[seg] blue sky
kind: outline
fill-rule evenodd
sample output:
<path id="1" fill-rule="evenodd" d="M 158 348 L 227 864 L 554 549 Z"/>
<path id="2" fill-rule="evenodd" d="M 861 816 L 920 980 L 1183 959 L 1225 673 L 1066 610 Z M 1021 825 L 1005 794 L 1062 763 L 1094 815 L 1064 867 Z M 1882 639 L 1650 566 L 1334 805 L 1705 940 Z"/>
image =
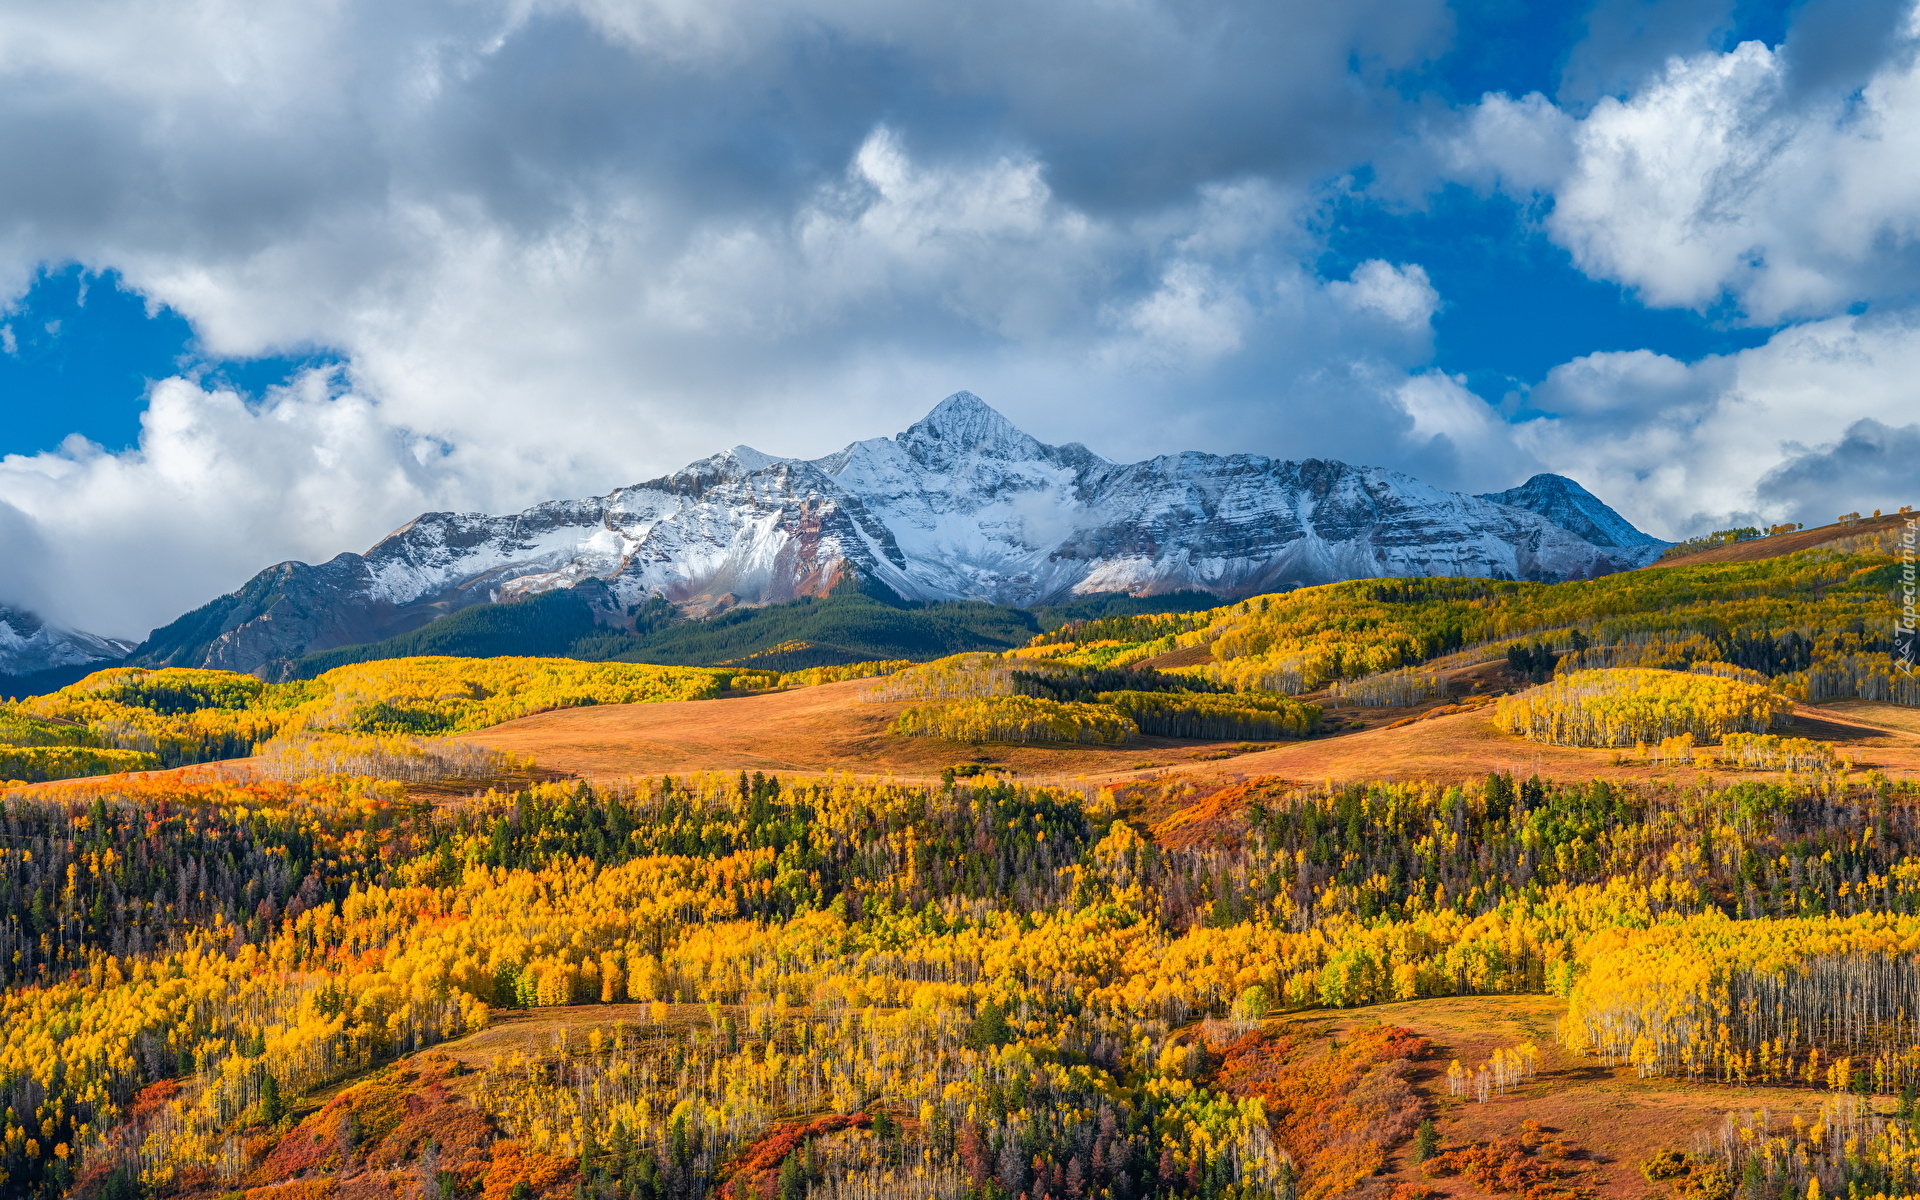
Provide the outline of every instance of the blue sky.
<path id="1" fill-rule="evenodd" d="M 71 263 L 43 266 L 0 323 L 0 454 L 28 454 L 55 449 L 73 434 L 109 450 L 125 450 L 137 444 L 148 388 L 155 381 L 183 375 L 256 397 L 302 371 L 345 362 L 341 356 L 321 350 L 237 359 L 212 358 L 202 353 L 190 322 L 179 313 L 128 288 L 112 268 L 96 273 Z"/>
<path id="2" fill-rule="evenodd" d="M 1912 502 L 1920 451 L 1920 244 L 1920 81 L 1912 0 L 1595 0 L 1590 5 L 1428 0 L 982 3 L 947 10 L 858 0 L 571 0 L 255 6 L 220 0 L 178 11 L 125 5 L 24 6 L 1 13 L 0 208 L 0 598 L 104 633 L 133 637 L 278 560 L 358 549 L 424 509 L 505 509 L 635 482 L 737 442 L 803 455 L 904 427 L 950 391 L 972 389 L 1036 435 L 1127 459 L 1185 449 L 1338 458 L 1396 468 L 1445 487 L 1492 491 L 1549 469 L 1575 478 L 1661 536 Z"/>

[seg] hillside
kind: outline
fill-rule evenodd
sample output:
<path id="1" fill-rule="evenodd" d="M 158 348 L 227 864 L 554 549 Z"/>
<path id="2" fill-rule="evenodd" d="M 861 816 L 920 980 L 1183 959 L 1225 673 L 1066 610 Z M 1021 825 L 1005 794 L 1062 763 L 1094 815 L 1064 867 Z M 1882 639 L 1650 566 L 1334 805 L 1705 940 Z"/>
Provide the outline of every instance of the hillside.
<path id="1" fill-rule="evenodd" d="M 275 673 L 285 679 L 308 679 L 345 664 L 425 655 L 574 657 L 586 661 L 618 661 L 691 666 L 738 664 L 779 671 L 873 660 L 926 659 L 969 650 L 1003 650 L 1023 644 L 1041 629 L 1040 617 L 1027 611 L 980 603 L 909 604 L 880 590 L 847 587 L 827 596 L 732 611 L 706 618 L 682 619 L 663 601 L 654 601 L 627 615 L 620 629 L 598 624 L 594 608 L 576 588 L 551 592 L 508 603 L 470 607 L 438 618 L 415 632 L 302 657 Z"/>
<path id="2" fill-rule="evenodd" d="M 1815 1117 L 1822 1097 L 1809 1089 L 1780 1087 L 1724 1088 L 1643 1075 L 1629 1067 L 1605 1067 L 1556 1045 L 1556 1030 L 1567 1009 L 1557 997 L 1464 997 L 1384 1003 L 1356 1011 L 1312 1010 L 1289 1016 L 1278 1030 L 1314 1041 L 1346 1041 L 1375 1021 L 1409 1031 L 1428 1043 L 1410 1078 L 1434 1118 L 1439 1149 L 1513 1141 L 1538 1149 L 1537 1160 L 1567 1175 L 1559 1184 L 1599 1200 L 1635 1200 L 1664 1191 L 1645 1178 L 1639 1166 L 1658 1152 L 1688 1148 L 1721 1134 L 1729 1123 L 1762 1108 L 1782 1122 Z M 1478 1067 L 1500 1052 L 1529 1042 L 1540 1050 L 1536 1076 L 1486 1101 L 1450 1094 L 1445 1073 L 1451 1061 Z M 1376 1184 L 1384 1190 L 1401 1184 L 1444 1188 L 1444 1194 L 1470 1200 L 1504 1194 L 1466 1176 L 1429 1176 L 1404 1152 L 1392 1158 Z"/>
<path id="3" fill-rule="evenodd" d="M 878 1200 L 1439 1200 L 1768 1200 L 1915 1192 L 1908 1122 L 1920 1095 L 1920 722 L 1865 616 L 1886 602 L 1889 559 L 1854 543 L 1773 558 L 1555 584 L 1437 579 L 1336 584 L 1183 614 L 1090 604 L 1012 650 L 784 672 L 543 658 L 431 656 L 365 661 L 279 684 L 227 671 L 120 668 L 0 711 L 0 762 L 41 773 L 0 800 L 0 1186 L 28 1200 Z"/>
<path id="4" fill-rule="evenodd" d="M 1749 540 L 1659 560 L 1641 569 L 1680 567 L 1753 562 L 1858 539 L 1863 541 L 1903 530 L 1912 518 L 1910 514 L 1895 513 L 1844 524 L 1834 524 Z"/>
<path id="5" fill-rule="evenodd" d="M 1020 777 L 1113 779 L 1169 776 L 1201 782 L 1266 774 L 1297 780 L 1395 778 L 1457 782 L 1501 771 L 1563 779 L 1692 779 L 1693 768 L 1616 764 L 1613 752 L 1535 744 L 1495 730 L 1488 710 L 1441 715 L 1392 729 L 1384 726 L 1449 707 L 1442 698 L 1411 707 L 1337 710 L 1339 719 L 1363 728 L 1259 748 L 1239 740 L 1143 738 L 1117 747 L 963 743 L 887 736 L 886 728 L 908 704 L 867 702 L 868 681 L 853 681 L 781 693 L 713 702 L 604 706 L 541 713 L 461 736 L 465 739 L 585 778 L 604 780 L 663 771 L 817 771 L 833 769 L 916 778 L 933 777 L 956 762 L 990 762 Z M 1783 733 L 1833 742 L 1863 770 L 1880 770 L 1900 779 L 1920 773 L 1920 729 L 1891 724 L 1915 710 L 1867 705 L 1832 709 L 1801 706 Z"/>
<path id="6" fill-rule="evenodd" d="M 1920 684 L 1894 670 L 1892 613 L 1898 569 L 1881 535 L 1856 543 L 1734 563 L 1707 563 L 1552 584 L 1496 580 L 1374 580 L 1328 585 L 1224 606 L 1202 613 L 1107 618 L 1069 626 L 1040 638 L 1068 660 L 1114 665 L 1154 663 L 1239 688 L 1269 688 L 1301 694 L 1349 680 L 1405 670 L 1414 677 L 1503 656 L 1512 649 L 1553 655 L 1553 667 L 1679 667 L 1715 662 L 1764 674 L 1801 700 L 1862 697 L 1920 704 Z"/>
<path id="7" fill-rule="evenodd" d="M 1823 1097 L 1811 1089 L 1772 1087 L 1731 1089 L 1642 1076 L 1632 1068 L 1603 1068 L 1553 1045 L 1553 1031 L 1566 1010 L 1565 1002 L 1547 997 L 1493 996 L 1393 1002 L 1353 1010 L 1307 1009 L 1267 1023 L 1209 1022 L 1188 1026 L 1183 1035 L 1212 1050 L 1199 1082 L 1233 1087 L 1227 1060 L 1246 1029 L 1258 1025 L 1270 1044 L 1296 1047 L 1307 1063 L 1334 1058 L 1342 1045 L 1364 1043 L 1382 1025 L 1419 1040 L 1406 1080 L 1410 1095 L 1434 1120 L 1438 1150 L 1505 1143 L 1561 1177 L 1553 1182 L 1591 1200 L 1634 1200 L 1656 1194 L 1638 1167 L 1659 1152 L 1693 1146 L 1761 1108 L 1783 1123 L 1817 1118 Z M 493 1097 L 527 1089 L 509 1061 L 562 1069 L 582 1048 L 641 1035 L 668 1041 L 697 1041 L 715 1018 L 744 1025 L 756 1016 L 749 1006 L 612 1003 L 503 1011 L 483 1031 L 442 1044 L 344 1090 L 332 1090 L 292 1109 L 293 1130 L 266 1158 L 286 1168 L 304 1167 L 308 1180 L 386 1184 L 424 1137 L 437 1140 L 440 1160 L 483 1180 L 543 1168 L 562 1180 L 574 1176 L 566 1167 L 515 1147 L 485 1114 Z M 1446 1072 L 1450 1061 L 1478 1065 L 1522 1043 L 1541 1048 L 1536 1075 L 1487 1101 L 1450 1094 Z M 388 1133 L 380 1127 L 362 1162 L 316 1155 L 300 1145 L 339 1117 L 398 1099 L 407 1113 Z M 1437 1177 L 1421 1170 L 1404 1147 L 1385 1159 L 1373 1188 L 1444 1186 L 1444 1194 L 1471 1200 L 1510 1194 L 1458 1173 Z M 819 1128 L 791 1141 L 800 1151 L 856 1144 L 887 1118 L 884 1114 L 794 1121 L 787 1129 Z M 783 1019 L 788 1029 L 804 1029 L 813 1012 L 796 1006 Z"/>
<path id="8" fill-rule="evenodd" d="M 1397 1183 L 1472 1200 L 1540 1189 L 1623 1200 L 1653 1195 L 1640 1168 L 1766 1106 L 1780 1138 L 1796 1113 L 1856 1138 L 1859 1165 L 1812 1155 L 1803 1168 L 1834 1188 L 1891 1159 L 1884 1119 L 1852 1092 L 1912 1093 L 1903 1029 L 1842 1041 L 1874 994 L 1845 983 L 1886 938 L 1918 940 L 1906 867 L 1920 847 L 1915 784 L 1842 779 L 1550 781 L 1497 773 L 1449 789 L 1405 781 L 1298 785 L 1264 774 L 1212 791 L 1180 777 L 1053 789 L 731 773 L 658 775 L 638 784 L 516 782 L 514 794 L 405 793 L 465 759 L 409 757 L 408 743 L 365 739 L 251 779 L 217 771 L 51 784 L 8 798 L 8 821 L 41 851 L 4 857 L 8 930 L 46 929 L 44 942 L 10 936 L 0 1051 L 12 1111 L 3 1165 L 16 1192 L 274 1200 L 343 1195 L 529 1196 L 875 1195 L 889 1184 L 956 1200 L 1014 1193 L 1263 1197 L 1383 1193 Z M 1720 1023 L 1606 1044 L 1711 984 L 1746 997 Z M 843 684 L 769 696 L 600 709 L 733 712 L 795 696 L 834 697 Z M 1799 1034 L 1758 1051 L 1753 1021 L 1811 1012 Z M 1748 962 L 1784 954 L 1810 968 L 1780 984 Z M 35 1099 L 28 1070 L 57 1061 L 53 1094 Z M 111 901 L 120 880 L 166 904 Z M 48 877 L 66 879 L 71 899 L 46 901 Z M 1679 1169 L 1742 1171 L 1709 1155 Z M 1344 741 L 1437 728 L 1444 717 Z M 205 856 L 235 864 L 199 881 Z"/>
<path id="9" fill-rule="evenodd" d="M 426 734 L 470 731 L 529 712 L 623 702 L 592 680 L 620 678 L 652 699 L 655 679 L 699 680 L 687 699 L 729 690 L 768 691 L 891 672 L 959 646 L 1006 653 L 905 672 L 934 701 L 926 720 L 962 701 L 1076 722 L 1121 703 L 1147 740 L 1081 746 L 1063 761 L 1075 772 L 1167 757 L 1153 736 L 1196 740 L 1196 754 L 1217 754 L 1275 736 L 1254 710 L 1285 705 L 1259 697 L 1289 692 L 1323 715 L 1282 737 L 1318 732 L 1312 744 L 1264 752 L 1276 771 L 1344 772 L 1342 751 L 1319 749 L 1327 735 L 1381 727 L 1444 704 L 1483 703 L 1502 692 L 1582 670 L 1648 669 L 1749 674 L 1804 705 L 1844 701 L 1920 703 L 1920 684 L 1892 669 L 1890 627 L 1864 619 L 1890 597 L 1896 567 L 1886 555 L 1858 546 L 1549 585 L 1485 580 L 1363 581 L 1312 588 L 1200 611 L 1139 612 L 1155 602 L 1102 597 L 1042 616 L 976 605 L 916 605 L 856 590 L 689 623 L 662 613 L 648 653 L 616 641 L 620 659 L 732 660 L 739 665 L 712 669 L 526 658 L 531 669 L 489 674 L 464 658 L 383 658 L 331 667 L 309 679 L 266 685 L 250 676 L 185 670 L 107 672 L 18 707 L 18 731 L 0 730 L 0 747 L 18 761 L 47 760 L 46 768 L 5 767 L 24 780 L 135 766 L 171 766 L 235 755 L 272 736 L 309 729 Z M 637 739 L 688 764 L 772 764 L 784 769 L 936 770 L 941 758 L 965 759 L 953 736 L 897 739 L 881 732 L 913 706 L 859 703 L 864 684 L 810 699 L 769 696 L 726 711 L 549 714 L 534 724 L 558 741 L 516 748 L 575 761 L 572 746 Z M 473 636 L 449 648 L 497 649 L 574 601 L 561 593 L 451 617 Z M 1482 772 L 1507 752 L 1464 733 L 1438 755 L 1422 748 L 1437 732 L 1383 739 L 1381 770 L 1441 772 L 1453 756 Z M 847 659 L 878 644 L 910 652 L 891 662 L 780 673 L 835 647 Z M 1824 742 L 1880 750 L 1856 730 L 1809 727 Z M 1580 772 L 1581 755 L 1543 746 L 1529 755 Z M 645 754 L 625 753 L 620 770 L 647 770 Z M 1484 728 L 1485 714 L 1436 729 Z M 1051 752 L 1023 748 L 1020 761 L 1040 761 Z M 985 740 L 1027 742 L 1030 735 L 992 734 Z M 755 729 L 764 718 L 781 730 L 776 737 Z"/>

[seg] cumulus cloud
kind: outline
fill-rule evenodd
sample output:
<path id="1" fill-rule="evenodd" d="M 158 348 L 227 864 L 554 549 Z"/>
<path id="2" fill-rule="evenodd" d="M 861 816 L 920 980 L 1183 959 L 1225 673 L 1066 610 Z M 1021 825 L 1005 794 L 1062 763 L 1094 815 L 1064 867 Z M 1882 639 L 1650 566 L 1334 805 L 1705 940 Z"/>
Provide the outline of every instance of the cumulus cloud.
<path id="1" fill-rule="evenodd" d="M 1882 54 L 1864 61 L 1837 60 L 1817 49 L 1818 21 L 1778 49 L 1750 41 L 1727 52 L 1672 59 L 1656 78 L 1626 98 L 1602 97 L 1582 120 L 1570 124 L 1536 96 L 1524 102 L 1489 96 L 1467 122 L 1458 171 L 1463 178 L 1498 173 L 1520 185 L 1552 193 L 1553 210 L 1546 224 L 1553 237 L 1592 275 L 1627 284 L 1649 304 L 1709 309 L 1725 304 L 1757 323 L 1822 317 L 1863 301 L 1910 301 L 1920 265 L 1920 60 L 1913 55 L 1911 26 L 1882 43 Z M 1550 168 L 1554 132 L 1570 125 L 1571 155 L 1557 178 Z M 1884 43 L 1907 49 L 1886 57 Z"/>
<path id="2" fill-rule="evenodd" d="M 1493 487 L 1504 480 L 1522 481 L 1540 468 L 1540 460 L 1514 442 L 1513 431 L 1487 404 L 1466 388 L 1464 378 L 1429 370 L 1414 375 L 1399 385 L 1393 396 L 1407 423 L 1401 440 L 1419 450 L 1411 457 L 1417 461 L 1422 478 L 1461 490 Z"/>
<path id="3" fill-rule="evenodd" d="M 1471 107 L 1449 132 L 1430 138 L 1431 151 L 1439 162 L 1427 164 L 1428 170 L 1487 191 L 1499 191 L 1522 198 L 1553 189 L 1573 170 L 1575 119 L 1537 92 L 1515 99 L 1503 93 L 1493 93 Z"/>
<path id="4" fill-rule="evenodd" d="M 8 563 L 7 579 L 31 590 L 14 599 L 78 627 L 138 637 L 154 624 L 197 606 L 270 564 L 259 557 L 266 546 L 313 562 L 365 547 L 387 531 L 380 514 L 416 511 L 463 496 L 472 473 L 440 445 L 396 431 L 374 404 L 316 371 L 252 405 L 230 391 L 210 391 L 176 378 L 154 387 L 136 450 L 113 455 L 74 437 L 56 453 L 0 457 L 0 552 Z"/>
<path id="5" fill-rule="evenodd" d="M 1776 47 L 1752 40 L 1720 52 L 1699 49 L 1731 16 L 1725 0 L 1654 4 L 1642 0 L 1601 0 L 1588 15 L 1589 31 L 1563 69 L 1559 96 L 1490 94 L 1458 111 L 1428 117 L 1381 171 L 1381 195 L 1407 199 L 1448 180 L 1545 204 L 1544 229 L 1589 276 L 1623 284 L 1650 306 L 1694 309 L 1764 326 L 1827 317 L 1864 303 L 1905 305 L 1920 297 L 1920 12 L 1912 0 L 1822 0 L 1797 7 L 1787 38 Z"/>
<path id="6" fill-rule="evenodd" d="M 1860 511 L 1861 495 L 1877 496 L 1882 502 L 1874 507 L 1890 511 L 1920 502 L 1913 493 L 1920 490 L 1920 422 L 1895 428 L 1868 417 L 1852 424 L 1837 442 L 1806 448 L 1771 471 L 1760 482 L 1758 490 L 1768 501 L 1789 506 L 1809 519 L 1807 523 L 1823 522 L 1844 511 Z"/>
<path id="7" fill-rule="evenodd" d="M 1356 312 L 1371 314 L 1411 331 L 1424 332 L 1430 329 L 1431 319 L 1439 306 L 1440 298 L 1422 267 L 1417 264 L 1398 266 L 1376 259 L 1359 264 L 1348 281 L 1336 281 L 1328 285 L 1328 291 L 1338 301 Z"/>
<path id="8" fill-rule="evenodd" d="M 1920 460 L 1902 457 L 1902 436 L 1915 417 L 1910 381 L 1920 370 L 1920 321 L 1863 316 L 1832 318 L 1784 329 L 1761 347 L 1687 364 L 1642 351 L 1590 355 L 1556 368 L 1530 395 L 1535 414 L 1517 428 L 1521 445 L 1554 469 L 1572 475 L 1649 531 L 1672 537 L 1748 522 L 1828 523 L 1841 511 L 1915 503 Z"/>
<path id="9" fill-rule="evenodd" d="M 1899 503 L 1901 432 L 1913 422 L 1909 384 L 1920 362 L 1920 55 L 1915 55 L 1920 16 L 1909 0 L 1845 4 L 1824 0 L 1799 7 L 1785 41 L 1701 53 L 1696 44 L 1727 21 L 1728 7 L 1716 0 L 1670 5 L 1604 0 L 1589 13 L 1590 36 L 1569 58 L 1558 97 L 1492 95 L 1428 125 L 1424 144 L 1407 149 L 1385 185 L 1403 197 L 1447 180 L 1518 198 L 1588 276 L 1620 283 L 1649 306 L 1695 309 L 1722 323 L 1780 325 L 1761 347 L 1687 362 L 1646 349 L 1594 353 L 1560 365 L 1520 394 L 1513 433 L 1519 448 L 1554 470 L 1572 475 L 1650 531 L 1676 537 L 1744 521 L 1829 521 L 1841 510 Z"/>

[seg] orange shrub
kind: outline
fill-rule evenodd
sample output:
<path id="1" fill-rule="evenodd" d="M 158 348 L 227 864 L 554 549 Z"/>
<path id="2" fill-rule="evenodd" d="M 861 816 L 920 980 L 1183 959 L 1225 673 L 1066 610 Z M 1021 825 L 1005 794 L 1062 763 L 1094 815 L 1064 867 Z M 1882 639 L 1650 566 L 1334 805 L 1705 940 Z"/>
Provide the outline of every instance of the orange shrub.
<path id="1" fill-rule="evenodd" d="M 490 1164 L 482 1182 L 482 1200 L 510 1200 L 516 1185 L 525 1183 L 534 1197 L 564 1200 L 571 1196 L 578 1171 L 576 1161 L 526 1149 L 515 1141 L 507 1140 L 494 1143 Z"/>
<path id="2" fill-rule="evenodd" d="M 1345 1193 L 1385 1166 L 1389 1150 L 1414 1132 L 1425 1107 L 1408 1082 L 1412 1062 L 1425 1055 L 1427 1042 L 1404 1028 L 1377 1024 L 1356 1029 L 1327 1054 L 1310 1055 L 1300 1039 L 1254 1031 L 1228 1047 L 1214 1082 L 1220 1089 L 1237 1096 L 1255 1096 L 1263 1101 L 1280 1140 L 1301 1173 L 1300 1200 L 1322 1200 Z"/>

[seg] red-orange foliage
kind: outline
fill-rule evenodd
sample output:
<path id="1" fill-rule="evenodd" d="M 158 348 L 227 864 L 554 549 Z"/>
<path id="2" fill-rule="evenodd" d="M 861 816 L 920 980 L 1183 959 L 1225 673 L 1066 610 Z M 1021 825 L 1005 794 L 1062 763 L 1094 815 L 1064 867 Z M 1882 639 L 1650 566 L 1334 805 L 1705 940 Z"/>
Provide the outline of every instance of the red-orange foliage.
<path id="1" fill-rule="evenodd" d="M 464 1190 L 477 1189 L 489 1171 L 497 1130 L 489 1118 L 443 1087 L 443 1079 L 459 1066 L 445 1055 L 428 1054 L 402 1064 L 335 1097 L 273 1145 L 253 1176 L 265 1186 L 317 1171 L 345 1183 L 362 1174 L 411 1166 L 430 1140 L 439 1156 L 438 1169 L 453 1173 Z M 357 1144 L 347 1146 L 348 1130 L 358 1133 Z"/>
<path id="2" fill-rule="evenodd" d="M 491 1148 L 497 1136 L 493 1122 L 484 1114 L 447 1092 L 436 1083 L 406 1098 L 406 1114 L 398 1127 L 365 1155 L 369 1167 L 394 1167 L 419 1158 L 429 1141 L 439 1155 L 438 1169 L 452 1173 L 466 1191 L 479 1187 L 491 1165 Z"/>
<path id="3" fill-rule="evenodd" d="M 128 1112 L 129 1119 L 138 1123 L 142 1123 L 165 1108 L 181 1091 L 181 1082 L 177 1079 L 165 1079 L 141 1089 L 136 1095 Z"/>
<path id="4" fill-rule="evenodd" d="M 311 1170 L 322 1169 L 328 1162 L 337 1160 L 341 1148 L 334 1132 L 338 1119 L 343 1113 L 337 1101 L 291 1131 L 268 1153 L 257 1174 L 266 1180 L 285 1180 Z"/>
<path id="5" fill-rule="evenodd" d="M 810 1139 L 850 1128 L 866 1128 L 872 1125 L 870 1116 L 864 1112 L 849 1115 L 833 1114 L 808 1122 L 777 1125 L 765 1136 L 751 1145 L 735 1159 L 731 1175 L 718 1193 L 722 1200 L 772 1200 L 777 1184 L 777 1172 L 787 1157 Z"/>
<path id="6" fill-rule="evenodd" d="M 1475 1143 L 1434 1156 L 1422 1168 L 1430 1175 L 1462 1174 L 1486 1192 L 1519 1195 L 1525 1200 L 1575 1200 L 1583 1192 L 1565 1185 L 1565 1174 L 1553 1165 L 1533 1156 L 1529 1147 L 1517 1139 L 1504 1138 L 1497 1141 Z"/>
<path id="7" fill-rule="evenodd" d="M 405 1171 L 367 1172 L 339 1181 L 339 1187 L 330 1200 L 423 1200 L 424 1191 L 416 1173 Z"/>
<path id="8" fill-rule="evenodd" d="M 1425 1108 L 1407 1080 L 1413 1062 L 1425 1054 L 1427 1042 L 1406 1029 L 1379 1024 L 1353 1029 L 1345 1041 L 1317 1054 L 1315 1041 L 1254 1031 L 1227 1048 L 1215 1081 L 1219 1088 L 1235 1095 L 1260 1097 L 1267 1107 L 1277 1140 L 1291 1155 L 1300 1173 L 1300 1200 L 1322 1200 L 1345 1192 L 1384 1166 L 1389 1150 L 1413 1132 Z"/>
<path id="9" fill-rule="evenodd" d="M 1163 847 L 1179 849 L 1208 848 L 1237 849 L 1244 840 L 1247 828 L 1246 810 L 1250 801 L 1273 803 L 1273 797 L 1285 793 L 1271 777 L 1232 784 L 1194 801 L 1153 826 L 1151 830 L 1155 843 Z"/>
<path id="10" fill-rule="evenodd" d="M 245 1200 L 326 1200 L 334 1195 L 338 1188 L 338 1182 L 331 1178 L 312 1179 L 248 1189 L 245 1193 Z"/>
<path id="11" fill-rule="evenodd" d="M 509 1200 L 515 1184 L 526 1183 L 536 1199 L 566 1200 L 571 1197 L 577 1171 L 576 1161 L 522 1148 L 516 1141 L 506 1140 L 493 1144 L 491 1163 L 485 1173 L 482 1192 L 483 1200 Z"/>

